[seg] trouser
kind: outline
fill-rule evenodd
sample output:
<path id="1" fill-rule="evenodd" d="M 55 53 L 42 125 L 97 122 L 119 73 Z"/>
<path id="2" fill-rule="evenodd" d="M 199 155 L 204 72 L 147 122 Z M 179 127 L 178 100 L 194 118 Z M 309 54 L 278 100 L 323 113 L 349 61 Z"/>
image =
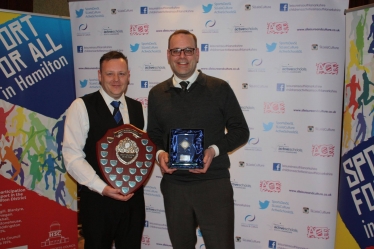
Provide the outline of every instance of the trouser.
<path id="1" fill-rule="evenodd" d="M 161 182 L 161 190 L 164 197 L 164 201 L 168 230 L 171 242 L 174 249 L 195 249 L 195 245 L 197 241 L 196 232 L 196 227 L 199 226 L 203 237 L 206 249 L 234 249 L 234 212 L 233 189 L 229 178 L 206 180 L 185 184 L 176 184 L 163 179 Z"/>
<path id="2" fill-rule="evenodd" d="M 116 249 L 140 249 L 145 220 L 145 209 L 144 194 L 143 187 L 136 191 L 133 197 L 126 202 L 115 200 L 92 191 L 81 191 L 80 207 L 79 214 L 81 219 L 82 225 L 83 236 L 85 240 L 85 249 L 111 249 L 114 241 Z"/>

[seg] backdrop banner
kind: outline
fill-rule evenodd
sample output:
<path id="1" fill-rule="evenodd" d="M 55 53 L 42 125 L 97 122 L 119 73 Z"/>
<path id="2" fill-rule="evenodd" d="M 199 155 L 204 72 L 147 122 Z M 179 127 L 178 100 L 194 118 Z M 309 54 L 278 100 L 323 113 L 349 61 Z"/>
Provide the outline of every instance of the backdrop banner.
<path id="1" fill-rule="evenodd" d="M 131 78 L 127 95 L 141 101 L 146 108 L 149 89 L 173 75 L 167 61 L 168 38 L 176 29 L 188 29 L 196 35 L 200 52 L 198 67 L 204 73 L 226 80 L 234 90 L 250 128 L 251 134 L 248 143 L 230 155 L 231 165 L 230 171 L 235 201 L 235 238 L 236 248 L 288 248 L 329 249 L 334 248 L 338 193 L 345 50 L 344 10 L 348 7 L 348 0 L 322 0 L 317 3 L 311 0 L 278 1 L 258 0 L 207 1 L 157 0 L 122 1 L 112 0 L 108 1 L 79 1 L 69 2 L 73 43 L 76 91 L 78 97 L 100 89 L 97 77 L 100 56 L 111 50 L 118 50 L 128 56 Z M 146 221 L 143 237 L 143 248 L 160 248 L 171 247 L 166 224 L 162 193 L 160 189 L 161 172 L 157 165 L 145 187 L 146 209 Z M 199 229 L 195 232 L 198 237 L 196 248 L 204 249 L 205 245 Z"/>
<path id="2" fill-rule="evenodd" d="M 373 91 L 374 73 L 374 10 L 372 5 L 364 8 L 348 10 L 346 14 L 346 65 L 344 107 L 342 153 L 340 176 L 336 246 L 336 248 L 354 248 L 374 249 L 374 203 L 374 168 L 373 164 L 374 158 L 374 101 Z"/>
<path id="3" fill-rule="evenodd" d="M 72 46 L 70 24 L 70 20 L 66 18 L 36 15 L 29 13 L 0 11 L 0 142 L 0 248 L 15 248 L 19 249 L 36 248 L 77 248 L 77 198 L 76 183 L 69 177 L 64 166 L 61 152 L 65 115 L 65 111 L 75 97 Z"/>

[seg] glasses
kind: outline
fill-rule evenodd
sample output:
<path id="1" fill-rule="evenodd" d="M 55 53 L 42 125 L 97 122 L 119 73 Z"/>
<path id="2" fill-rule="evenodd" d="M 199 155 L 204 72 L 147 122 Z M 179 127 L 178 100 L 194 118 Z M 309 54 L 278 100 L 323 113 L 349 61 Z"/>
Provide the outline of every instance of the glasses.
<path id="1" fill-rule="evenodd" d="M 171 49 L 167 50 L 171 53 L 172 56 L 180 56 L 183 51 L 184 53 L 185 56 L 189 56 L 193 55 L 195 50 L 197 49 L 195 48 L 184 48 L 186 49 L 174 48 L 176 49 Z"/>

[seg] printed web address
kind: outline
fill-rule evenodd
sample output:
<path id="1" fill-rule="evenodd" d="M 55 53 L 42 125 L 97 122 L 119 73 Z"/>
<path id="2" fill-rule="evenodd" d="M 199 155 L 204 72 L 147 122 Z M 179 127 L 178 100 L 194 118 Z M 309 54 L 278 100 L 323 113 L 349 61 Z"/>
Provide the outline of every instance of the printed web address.
<path id="1" fill-rule="evenodd" d="M 339 12 L 342 10 L 335 8 L 289 8 L 289 11 L 332 11 Z"/>
<path id="2" fill-rule="evenodd" d="M 332 31 L 339 32 L 340 30 L 341 29 L 336 29 L 320 28 L 307 28 L 305 29 L 297 29 L 297 31 Z"/>
<path id="3" fill-rule="evenodd" d="M 295 109 L 292 111 L 299 112 L 311 112 L 326 113 L 336 113 L 336 111 L 319 110 L 313 110 L 299 109 Z"/>
<path id="4" fill-rule="evenodd" d="M 238 68 L 214 68 L 210 67 L 208 68 L 201 68 L 201 70 L 240 70 L 239 66 Z"/>
<path id="5" fill-rule="evenodd" d="M 325 196 L 332 196 L 332 194 L 331 193 L 327 193 L 311 192 L 307 191 L 295 190 L 290 189 L 289 192 L 297 193 L 308 194 L 314 195 Z"/>

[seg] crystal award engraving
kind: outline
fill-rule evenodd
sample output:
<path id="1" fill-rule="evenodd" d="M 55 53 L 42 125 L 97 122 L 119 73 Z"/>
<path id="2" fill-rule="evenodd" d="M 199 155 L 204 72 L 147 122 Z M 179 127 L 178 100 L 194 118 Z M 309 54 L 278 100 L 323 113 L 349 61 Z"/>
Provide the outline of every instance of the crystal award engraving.
<path id="1" fill-rule="evenodd" d="M 170 133 L 170 140 L 169 157 L 170 155 L 169 166 L 170 168 L 185 169 L 183 170 L 194 169 L 199 169 L 203 168 L 204 144 L 204 133 L 203 129 L 172 129 Z"/>

